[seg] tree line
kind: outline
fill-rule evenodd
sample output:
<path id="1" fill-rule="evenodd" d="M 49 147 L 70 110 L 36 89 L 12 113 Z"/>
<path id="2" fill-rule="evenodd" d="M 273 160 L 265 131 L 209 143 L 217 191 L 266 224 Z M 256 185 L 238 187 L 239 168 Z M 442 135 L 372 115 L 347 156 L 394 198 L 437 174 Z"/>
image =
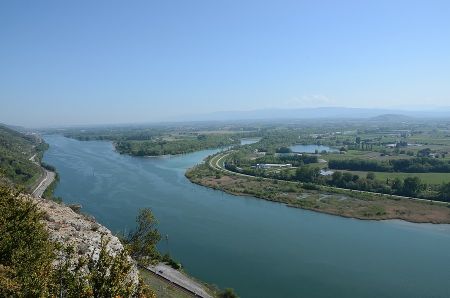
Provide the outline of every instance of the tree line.
<path id="1" fill-rule="evenodd" d="M 306 183 L 307 187 L 323 185 L 348 189 L 388 194 L 445 201 L 450 202 L 450 182 L 440 185 L 429 185 L 421 181 L 420 177 L 410 177 L 390 179 L 383 181 L 377 180 L 374 173 L 370 172 L 364 177 L 347 172 L 336 171 L 331 175 L 327 176 L 321 175 L 320 168 L 306 165 L 300 167 L 293 173 L 286 171 L 281 171 L 269 172 L 262 169 L 246 167 L 238 167 L 232 160 L 225 163 L 226 169 L 232 171 L 254 176 Z"/>
<path id="2" fill-rule="evenodd" d="M 432 172 L 441 173 L 450 173 L 450 162 L 448 161 L 425 157 L 419 157 L 421 158 L 403 159 L 395 159 L 387 161 L 364 160 L 358 159 L 348 159 L 340 160 L 336 159 L 328 161 L 329 168 L 340 170 L 363 171 L 386 172 L 424 173 Z"/>
<path id="3" fill-rule="evenodd" d="M 128 154 L 136 156 L 148 156 L 171 155 L 187 153 L 206 149 L 223 147 L 240 144 L 240 136 L 227 134 L 214 134 L 212 135 L 197 135 L 199 136 L 173 140 L 151 140 L 153 141 L 122 140 L 115 143 L 116 150 L 122 154 Z"/>

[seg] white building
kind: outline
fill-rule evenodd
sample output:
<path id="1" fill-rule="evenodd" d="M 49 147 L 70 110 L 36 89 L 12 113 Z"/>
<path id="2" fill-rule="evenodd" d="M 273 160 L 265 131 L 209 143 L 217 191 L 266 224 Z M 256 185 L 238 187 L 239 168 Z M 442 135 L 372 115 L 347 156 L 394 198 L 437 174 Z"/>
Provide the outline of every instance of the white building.
<path id="1" fill-rule="evenodd" d="M 320 175 L 325 176 L 329 176 L 333 175 L 334 171 L 321 169 L 320 171 Z"/>
<path id="2" fill-rule="evenodd" d="M 261 169 L 276 168 L 287 168 L 292 167 L 292 164 L 257 164 L 256 167 L 257 168 Z"/>

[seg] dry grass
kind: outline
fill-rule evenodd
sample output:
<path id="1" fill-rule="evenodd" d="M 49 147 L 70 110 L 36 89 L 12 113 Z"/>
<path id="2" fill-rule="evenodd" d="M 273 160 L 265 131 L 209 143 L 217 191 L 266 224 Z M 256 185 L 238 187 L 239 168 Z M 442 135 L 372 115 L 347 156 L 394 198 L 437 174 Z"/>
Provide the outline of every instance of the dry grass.
<path id="1" fill-rule="evenodd" d="M 450 207 L 441 204 L 417 201 L 406 199 L 392 199 L 375 195 L 363 194 L 365 195 L 356 194 L 352 196 L 302 189 L 298 184 L 290 182 L 276 182 L 254 178 L 238 176 L 230 176 L 219 173 L 211 169 L 206 165 L 202 165 L 190 170 L 186 174 L 191 181 L 204 186 L 222 190 L 229 193 L 237 195 L 247 195 L 271 201 L 284 203 L 292 207 L 301 208 L 336 215 L 353 218 L 378 220 L 389 219 L 402 219 L 410 222 L 427 223 L 450 223 Z"/>

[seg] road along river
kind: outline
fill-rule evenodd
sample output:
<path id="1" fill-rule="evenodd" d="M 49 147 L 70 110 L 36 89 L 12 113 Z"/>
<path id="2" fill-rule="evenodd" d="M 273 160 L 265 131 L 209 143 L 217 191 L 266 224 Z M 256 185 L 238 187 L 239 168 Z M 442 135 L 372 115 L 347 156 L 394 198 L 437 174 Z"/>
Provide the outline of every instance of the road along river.
<path id="1" fill-rule="evenodd" d="M 446 225 L 412 224 L 400 221 L 361 221 L 291 208 L 279 204 L 253 198 L 230 195 L 190 183 L 184 176 L 186 169 L 200 162 L 205 157 L 217 151 L 207 150 L 181 156 L 153 158 L 138 158 L 117 154 L 110 142 L 81 142 L 56 135 L 44 137 L 50 148 L 44 156 L 44 161 L 55 166 L 60 174 L 60 183 L 56 190 L 56 196 L 62 196 L 65 202 L 82 204 L 84 210 L 113 231 L 130 231 L 134 226 L 134 220 L 139 208 L 150 207 L 158 219 L 161 233 L 168 236 L 168 241 L 164 239 L 160 244 L 161 252 L 168 251 L 184 264 L 186 271 L 199 279 L 225 287 L 233 287 L 241 297 L 450 297 L 450 227 Z"/>

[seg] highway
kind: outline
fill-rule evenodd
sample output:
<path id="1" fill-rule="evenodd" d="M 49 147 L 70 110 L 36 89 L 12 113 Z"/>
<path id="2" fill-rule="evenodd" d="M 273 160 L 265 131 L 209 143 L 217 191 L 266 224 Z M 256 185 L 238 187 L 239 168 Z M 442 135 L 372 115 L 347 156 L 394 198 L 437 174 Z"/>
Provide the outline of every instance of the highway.
<path id="1" fill-rule="evenodd" d="M 165 281 L 170 283 L 174 285 L 195 297 L 208 298 L 214 298 L 206 292 L 201 284 L 198 283 L 179 271 L 170 267 L 170 266 L 161 263 L 156 265 L 150 265 L 146 266 L 140 265 L 140 267 L 152 273 Z"/>
<path id="2" fill-rule="evenodd" d="M 55 177 L 56 176 L 54 172 L 46 170 L 47 169 L 42 168 L 44 172 L 44 177 L 32 193 L 33 196 L 36 197 L 41 198 L 43 194 L 49 185 L 54 181 Z"/>

